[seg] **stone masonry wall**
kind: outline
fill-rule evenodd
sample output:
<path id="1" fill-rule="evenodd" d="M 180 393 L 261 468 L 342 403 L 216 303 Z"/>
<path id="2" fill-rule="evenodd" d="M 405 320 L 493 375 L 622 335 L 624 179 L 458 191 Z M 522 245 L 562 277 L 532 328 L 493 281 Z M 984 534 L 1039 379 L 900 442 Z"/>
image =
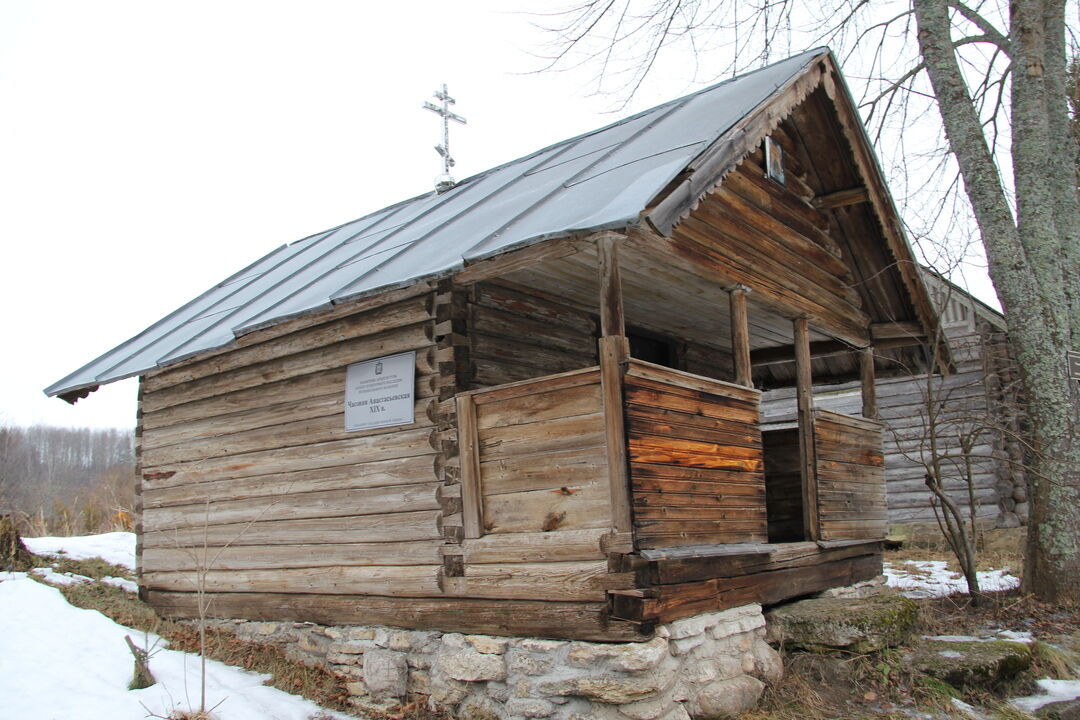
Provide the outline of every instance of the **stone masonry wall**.
<path id="1" fill-rule="evenodd" d="M 652 640 L 634 643 L 601 643 L 419 631 L 370 626 L 333 627 L 287 622 L 219 621 L 219 625 L 246 639 L 284 644 L 289 655 L 308 663 L 321 663 L 348 679 L 353 703 L 361 710 L 391 710 L 407 695 L 427 695 L 430 703 L 466 720 L 545 718 L 556 720 L 703 720 L 731 716 L 755 704 L 766 684 L 778 681 L 783 671 L 779 655 L 764 641 L 765 625 L 761 605 L 753 604 L 720 612 L 704 614 L 659 626 Z"/>

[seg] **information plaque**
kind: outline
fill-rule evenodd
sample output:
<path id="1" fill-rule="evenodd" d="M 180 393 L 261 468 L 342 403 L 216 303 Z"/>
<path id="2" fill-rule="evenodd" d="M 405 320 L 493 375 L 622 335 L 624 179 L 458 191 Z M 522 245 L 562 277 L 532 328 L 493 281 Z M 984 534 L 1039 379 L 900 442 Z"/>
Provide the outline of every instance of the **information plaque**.
<path id="1" fill-rule="evenodd" d="M 410 424 L 414 422 L 415 351 L 350 364 L 347 368 L 345 402 L 345 430 L 351 431 Z"/>

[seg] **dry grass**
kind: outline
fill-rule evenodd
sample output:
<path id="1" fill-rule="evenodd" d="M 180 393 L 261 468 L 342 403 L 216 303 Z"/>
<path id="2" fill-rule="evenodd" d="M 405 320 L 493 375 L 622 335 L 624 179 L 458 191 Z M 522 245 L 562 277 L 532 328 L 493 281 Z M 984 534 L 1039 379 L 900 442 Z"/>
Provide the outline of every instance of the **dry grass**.
<path id="1" fill-rule="evenodd" d="M 977 541 L 977 566 L 978 570 L 1007 569 L 1015 575 L 1022 571 L 1026 530 L 1021 527 L 1009 529 L 985 529 L 979 533 Z M 932 526 L 904 527 L 902 535 L 896 530 L 896 541 L 903 543 L 899 549 L 885 551 L 885 561 L 895 563 L 937 560 L 945 560 L 952 571 L 959 571 L 958 565 L 939 530 Z"/>

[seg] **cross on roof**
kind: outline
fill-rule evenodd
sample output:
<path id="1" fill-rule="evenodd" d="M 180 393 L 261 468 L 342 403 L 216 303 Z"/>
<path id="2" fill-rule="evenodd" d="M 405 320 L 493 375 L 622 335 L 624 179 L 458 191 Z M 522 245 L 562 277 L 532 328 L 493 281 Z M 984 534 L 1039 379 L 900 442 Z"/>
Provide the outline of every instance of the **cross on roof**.
<path id="1" fill-rule="evenodd" d="M 423 108 L 433 112 L 441 116 L 443 120 L 443 143 L 434 147 L 443 159 L 443 173 L 436 181 L 436 188 L 439 193 L 444 192 L 454 186 L 454 181 L 450 174 L 450 169 L 456 164 L 450 154 L 449 133 L 449 121 L 452 120 L 460 124 L 466 124 L 466 119 L 450 111 L 449 106 L 456 102 L 448 93 L 448 86 L 444 83 L 440 89 L 434 92 L 434 97 L 441 102 L 441 106 L 425 100 Z"/>

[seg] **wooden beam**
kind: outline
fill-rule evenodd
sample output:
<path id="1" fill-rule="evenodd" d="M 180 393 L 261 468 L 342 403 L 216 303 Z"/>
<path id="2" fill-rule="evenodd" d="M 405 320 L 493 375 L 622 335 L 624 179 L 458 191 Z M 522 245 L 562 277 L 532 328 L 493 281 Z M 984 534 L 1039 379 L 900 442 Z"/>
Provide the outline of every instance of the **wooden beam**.
<path id="1" fill-rule="evenodd" d="M 860 376 L 861 382 L 862 416 L 874 419 L 878 417 L 876 397 L 875 371 L 874 362 L 874 350 L 872 346 L 864 349 L 860 352 Z"/>
<path id="2" fill-rule="evenodd" d="M 606 449 L 609 476 L 612 528 L 614 532 L 631 532 L 632 526 L 627 441 L 625 433 L 623 376 L 629 356 L 629 344 L 625 336 L 612 336 L 600 337 L 599 344 L 600 368 L 605 427 Z"/>
<path id="3" fill-rule="evenodd" d="M 795 361 L 795 347 L 792 345 L 764 348 L 751 352 L 751 361 L 754 366 L 786 363 Z M 858 350 L 847 343 L 836 341 L 819 341 L 810 343 L 810 354 L 812 358 L 821 358 L 849 354 Z"/>
<path id="4" fill-rule="evenodd" d="M 481 477 L 476 407 L 473 395 L 458 395 L 456 399 L 459 441 L 459 448 L 462 478 L 462 495 L 463 529 L 465 538 L 481 538 L 483 528 L 482 515 Z"/>
<path id="5" fill-rule="evenodd" d="M 910 321 L 902 321 L 900 322 L 879 322 L 870 324 L 870 333 L 873 340 L 907 339 L 912 341 L 912 345 L 928 341 L 921 323 Z"/>
<path id="6" fill-rule="evenodd" d="M 810 540 L 818 540 L 820 535 L 817 506 L 816 465 L 814 447 L 812 375 L 809 336 L 809 326 L 807 318 L 801 317 L 794 321 L 797 386 L 797 413 L 799 428 L 800 472 L 802 486 L 804 530 L 808 535 Z"/>
<path id="7" fill-rule="evenodd" d="M 862 185 L 857 187 L 837 191 L 818 196 L 811 201 L 814 207 L 820 210 L 827 210 L 840 207 L 869 202 L 869 192 L 866 186 Z"/>
<path id="8" fill-rule="evenodd" d="M 614 234 L 606 233 L 599 236 L 596 241 L 598 260 L 598 274 L 600 289 L 600 315 L 602 336 L 625 336 L 625 321 L 619 264 L 618 245 Z"/>
<path id="9" fill-rule="evenodd" d="M 731 323 L 731 331 L 732 353 L 734 365 L 734 372 L 737 384 L 749 387 L 753 387 L 749 332 L 747 300 L 748 288 L 742 285 L 738 285 L 729 292 Z"/>

